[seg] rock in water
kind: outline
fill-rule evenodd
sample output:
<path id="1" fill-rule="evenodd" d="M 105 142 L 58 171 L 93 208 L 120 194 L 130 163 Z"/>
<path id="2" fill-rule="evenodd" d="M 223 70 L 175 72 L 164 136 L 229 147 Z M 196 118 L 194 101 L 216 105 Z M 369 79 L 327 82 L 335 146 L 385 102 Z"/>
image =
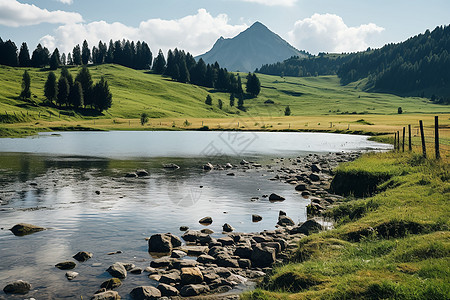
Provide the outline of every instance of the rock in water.
<path id="1" fill-rule="evenodd" d="M 110 290 L 118 287 L 122 285 L 122 283 L 120 279 L 116 278 L 112 278 L 108 280 L 107 280 L 102 283 L 100 287 L 103 288 L 107 289 L 105 290 Z"/>
<path id="2" fill-rule="evenodd" d="M 291 234 L 300 233 L 307 235 L 309 235 L 312 233 L 318 232 L 322 230 L 324 230 L 323 229 L 322 225 L 313 219 L 312 219 L 305 222 L 299 226 L 292 228 L 292 230 L 290 232 Z"/>
<path id="3" fill-rule="evenodd" d="M 118 293 L 119 292 L 113 291 L 106 291 L 94 295 L 91 299 L 92 300 L 117 300 L 121 299 L 121 298 Z"/>
<path id="4" fill-rule="evenodd" d="M 84 262 L 88 260 L 88 259 L 93 257 L 93 254 L 89 252 L 83 251 L 81 251 L 74 255 L 73 258 L 77 260 L 77 261 Z"/>
<path id="5" fill-rule="evenodd" d="M 165 234 L 156 234 L 151 236 L 148 242 L 149 250 L 147 251 L 152 252 L 167 253 L 172 251 L 173 246 L 172 245 L 171 237 Z"/>
<path id="6" fill-rule="evenodd" d="M 227 223 L 226 222 L 223 226 L 223 231 L 226 232 L 232 232 L 234 229 L 232 226 Z"/>
<path id="7" fill-rule="evenodd" d="M 140 169 L 136 171 L 137 176 L 140 177 L 145 177 L 150 175 L 146 170 Z"/>
<path id="8" fill-rule="evenodd" d="M 10 229 L 14 235 L 18 236 L 22 236 L 45 230 L 47 230 L 45 228 L 30 224 L 24 223 L 20 223 L 18 224 L 17 224 Z"/>
<path id="9" fill-rule="evenodd" d="M 272 201 L 284 201 L 285 199 L 285 198 L 277 194 L 273 193 L 271 195 L 270 193 L 269 200 Z"/>
<path id="10" fill-rule="evenodd" d="M 212 224 L 213 221 L 211 217 L 207 216 L 208 217 L 205 217 L 199 220 L 200 225 L 201 224 L 208 225 Z"/>
<path id="11" fill-rule="evenodd" d="M 169 169 L 171 169 L 175 170 L 180 168 L 179 166 L 173 163 L 168 163 L 170 164 L 165 164 L 164 163 L 163 168 Z"/>
<path id="12" fill-rule="evenodd" d="M 295 225 L 295 222 L 290 218 L 286 216 L 280 216 L 277 224 L 281 226 L 291 226 Z"/>
<path id="13" fill-rule="evenodd" d="M 152 286 L 140 286 L 135 288 L 130 292 L 131 297 L 136 300 L 145 300 L 158 299 L 162 296 L 160 290 Z"/>
<path id="14" fill-rule="evenodd" d="M 210 163 L 208 162 L 207 164 L 203 165 L 203 170 L 209 171 L 214 169 L 214 166 Z"/>
<path id="15" fill-rule="evenodd" d="M 31 288 L 31 285 L 27 282 L 20 280 L 13 282 L 5 286 L 3 290 L 6 294 L 25 294 L 29 292 Z"/>
<path id="16" fill-rule="evenodd" d="M 127 274 L 127 272 L 122 263 L 116 262 L 107 269 L 107 272 L 109 272 L 111 276 L 121 279 L 122 279 L 126 278 Z"/>
<path id="17" fill-rule="evenodd" d="M 252 222 L 258 222 L 262 220 L 262 217 L 259 215 L 253 214 L 252 217 Z"/>
<path id="18" fill-rule="evenodd" d="M 66 276 L 68 280 L 72 280 L 78 276 L 79 274 L 79 273 L 71 271 L 67 271 L 69 272 L 66 272 L 65 276 Z"/>
<path id="19" fill-rule="evenodd" d="M 77 264 L 71 261 L 65 261 L 67 262 L 62 262 L 55 265 L 55 267 L 57 267 L 59 269 L 63 270 L 67 270 L 75 268 L 76 265 Z"/>

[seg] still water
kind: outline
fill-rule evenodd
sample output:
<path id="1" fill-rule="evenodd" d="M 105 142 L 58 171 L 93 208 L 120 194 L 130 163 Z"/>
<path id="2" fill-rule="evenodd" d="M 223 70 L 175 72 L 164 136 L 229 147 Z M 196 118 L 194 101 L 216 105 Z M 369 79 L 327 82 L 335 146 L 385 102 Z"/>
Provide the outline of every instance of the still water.
<path id="1" fill-rule="evenodd" d="M 306 219 L 306 205 L 310 202 L 298 194 L 291 185 L 268 180 L 275 175 L 265 168 L 258 170 L 232 170 L 236 176 L 226 176 L 230 171 L 201 171 L 201 165 L 209 161 L 215 164 L 228 162 L 237 165 L 241 159 L 257 161 L 265 165 L 272 164 L 275 157 L 292 157 L 316 153 L 361 150 L 387 150 L 389 146 L 368 141 L 366 137 L 360 136 L 314 133 L 195 132 L 67 132 L 20 139 L 0 139 L 0 290 L 10 281 L 21 279 L 32 283 L 32 291 L 25 296 L 7 296 L 0 291 L 0 296 L 16 299 L 32 298 L 41 299 L 88 299 L 110 275 L 105 271 L 109 265 L 117 261 L 134 263 L 138 267 L 147 268 L 152 258 L 147 252 L 146 237 L 156 233 L 171 232 L 180 236 L 179 226 L 185 225 L 193 229 L 206 228 L 197 222 L 202 217 L 211 216 L 214 222 L 208 227 L 217 233 L 212 236 L 221 237 L 221 225 L 229 223 L 239 232 L 252 232 L 275 229 L 279 210 L 284 210 L 296 223 Z M 78 263 L 74 271 L 81 274 L 70 283 L 64 276 L 65 272 L 54 267 L 56 263 L 69 260 L 79 251 L 94 252 L 94 257 L 84 263 Z M 129 274 L 118 291 L 124 299 L 134 287 L 141 285 L 157 285 L 144 274 L 138 275 Z M 8 229 L 21 222 L 44 226 L 49 230 L 17 238 Z M 125 178 L 124 174 L 137 169 L 149 170 L 150 176 L 141 178 Z M 261 195 L 275 193 L 286 197 L 284 202 L 271 203 Z M 163 169 L 165 163 L 175 163 L 181 167 L 177 170 Z M 262 222 L 252 223 L 251 214 L 260 214 L 263 218 Z M 106 253 L 118 250 L 123 252 L 114 256 Z M 252 202 L 252 197 L 260 198 Z"/>

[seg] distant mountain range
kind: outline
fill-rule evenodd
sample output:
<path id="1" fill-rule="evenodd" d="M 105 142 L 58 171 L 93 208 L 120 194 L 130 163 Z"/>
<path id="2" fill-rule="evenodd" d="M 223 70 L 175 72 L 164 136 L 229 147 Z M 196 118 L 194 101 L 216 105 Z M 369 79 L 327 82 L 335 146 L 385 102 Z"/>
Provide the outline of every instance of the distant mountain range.
<path id="1" fill-rule="evenodd" d="M 293 56 L 304 58 L 310 55 L 304 51 L 299 51 L 284 40 L 278 35 L 273 32 L 260 22 L 255 22 L 253 25 L 235 37 L 230 39 L 225 39 L 221 37 L 217 40 L 212 49 L 204 54 L 200 55 L 196 57 L 197 62 L 201 57 L 206 63 L 213 64 L 217 61 L 221 67 L 225 67 L 229 71 L 251 72 L 265 64 L 269 64 L 282 61 Z"/>

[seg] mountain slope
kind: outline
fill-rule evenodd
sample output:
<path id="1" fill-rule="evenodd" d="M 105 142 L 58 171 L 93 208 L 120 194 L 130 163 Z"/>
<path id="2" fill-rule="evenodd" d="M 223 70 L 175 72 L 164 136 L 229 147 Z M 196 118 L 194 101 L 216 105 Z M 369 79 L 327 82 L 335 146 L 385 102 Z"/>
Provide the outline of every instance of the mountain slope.
<path id="1" fill-rule="evenodd" d="M 264 25 L 260 22 L 256 22 L 250 27 L 235 37 L 230 39 L 225 39 L 222 37 L 218 39 L 211 50 L 204 54 L 196 57 L 197 60 L 201 58 L 207 63 L 213 64 L 217 61 L 221 66 L 226 68 L 230 71 L 252 72 L 264 64 L 268 64 L 284 60 L 292 56 L 307 57 L 306 52 L 297 50 L 279 36 L 271 31 Z"/>

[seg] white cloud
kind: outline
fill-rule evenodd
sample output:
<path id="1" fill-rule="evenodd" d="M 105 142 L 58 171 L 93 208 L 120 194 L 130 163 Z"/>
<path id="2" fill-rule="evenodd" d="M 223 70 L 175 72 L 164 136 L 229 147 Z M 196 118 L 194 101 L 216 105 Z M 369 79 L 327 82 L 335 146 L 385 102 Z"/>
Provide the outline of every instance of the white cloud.
<path id="1" fill-rule="evenodd" d="M 90 47 L 97 45 L 99 40 L 108 43 L 111 38 L 113 41 L 125 39 L 146 41 L 155 55 L 160 48 L 166 54 L 168 49 L 173 49 L 177 47 L 189 52 L 194 55 L 202 54 L 211 48 L 214 43 L 220 36 L 226 37 L 232 37 L 249 27 L 246 25 L 230 25 L 227 15 L 223 14 L 214 17 L 204 9 L 199 9 L 195 15 L 189 15 L 180 19 L 174 20 L 152 19 L 141 22 L 138 27 L 132 27 L 116 22 L 111 24 L 104 21 L 93 22 L 86 24 L 71 24 L 63 25 L 57 28 L 52 40 L 47 36 L 41 40 L 43 44 L 51 50 L 55 47 L 58 47 L 60 51 L 65 52 L 71 51 L 76 44 L 81 44 L 86 39 Z"/>
<path id="2" fill-rule="evenodd" d="M 372 37 L 382 32 L 385 29 L 372 23 L 361 25 L 357 27 L 350 27 L 345 24 L 342 18 L 334 14 L 314 14 L 312 17 L 297 21 L 294 26 L 294 29 L 288 33 L 289 39 L 293 46 L 298 48 L 316 54 L 319 52 L 351 52 L 363 50 L 370 46 L 367 41 Z"/>
<path id="3" fill-rule="evenodd" d="M 62 2 L 61 3 L 70 5 L 73 4 L 73 0 L 57 0 L 58 2 Z"/>
<path id="4" fill-rule="evenodd" d="M 81 15 L 77 13 L 67 12 L 59 10 L 55 11 L 48 11 L 47 9 L 43 9 L 31 4 L 22 4 L 15 0 L 0 0 L 0 25 L 3 25 L 13 27 L 17 27 L 29 25 L 34 25 L 42 23 L 55 23 L 70 24 L 84 21 Z"/>
<path id="5" fill-rule="evenodd" d="M 297 0 L 241 0 L 245 2 L 250 2 L 264 5 L 271 6 L 293 6 L 296 4 Z"/>

